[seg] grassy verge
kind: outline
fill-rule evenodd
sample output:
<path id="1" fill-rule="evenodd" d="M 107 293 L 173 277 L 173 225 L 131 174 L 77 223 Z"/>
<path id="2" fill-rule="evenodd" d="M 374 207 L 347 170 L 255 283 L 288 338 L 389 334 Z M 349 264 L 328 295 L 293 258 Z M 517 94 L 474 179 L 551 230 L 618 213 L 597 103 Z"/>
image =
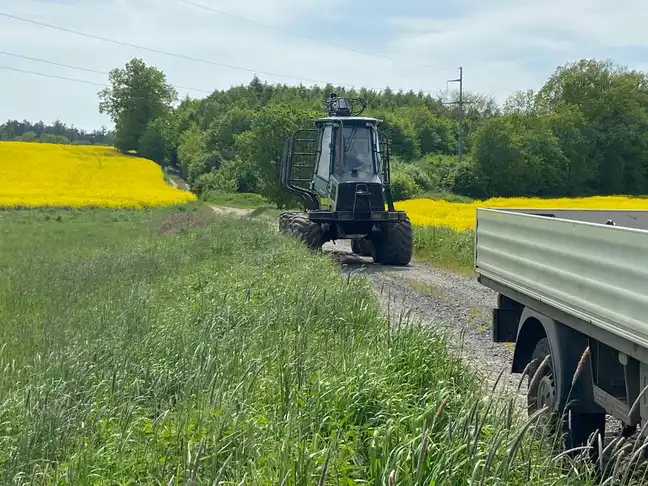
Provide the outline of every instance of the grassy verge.
<path id="1" fill-rule="evenodd" d="M 0 251 L 4 285 L 0 287 L 0 397 L 0 484 L 289 484 L 467 484 L 472 477 L 476 484 L 590 484 L 587 478 L 541 452 L 517 417 L 512 402 L 482 397 L 476 378 L 457 359 L 447 354 L 444 340 L 427 327 L 407 326 L 394 330 L 378 313 L 375 299 L 365 279 L 340 276 L 338 268 L 324 256 L 309 256 L 300 242 L 268 232 L 262 220 L 217 218 L 209 212 L 176 209 L 168 210 L 75 213 L 3 212 Z"/>
<path id="2" fill-rule="evenodd" d="M 458 232 L 446 227 L 430 227 L 414 226 L 414 250 L 417 257 L 448 269 L 467 275 L 472 274 L 474 259 L 474 231 Z"/>
<path id="3" fill-rule="evenodd" d="M 209 192 L 203 196 L 203 200 L 210 203 L 226 206 L 244 209 L 256 209 L 262 207 L 274 207 L 263 198 L 260 194 L 252 193 L 231 193 Z"/>

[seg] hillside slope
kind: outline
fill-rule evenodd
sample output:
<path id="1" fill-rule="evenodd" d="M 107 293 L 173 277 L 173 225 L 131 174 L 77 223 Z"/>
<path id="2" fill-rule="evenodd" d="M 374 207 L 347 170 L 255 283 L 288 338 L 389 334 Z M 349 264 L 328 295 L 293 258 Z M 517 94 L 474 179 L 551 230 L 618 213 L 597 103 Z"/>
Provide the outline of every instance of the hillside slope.
<path id="1" fill-rule="evenodd" d="M 196 199 L 193 194 L 169 186 L 164 180 L 160 166 L 149 160 L 120 154 L 111 147 L 103 146 L 79 146 L 21 142 L 0 142 L 0 207 L 68 206 L 73 207 L 93 206 L 104 207 L 148 207 L 183 203 Z"/>

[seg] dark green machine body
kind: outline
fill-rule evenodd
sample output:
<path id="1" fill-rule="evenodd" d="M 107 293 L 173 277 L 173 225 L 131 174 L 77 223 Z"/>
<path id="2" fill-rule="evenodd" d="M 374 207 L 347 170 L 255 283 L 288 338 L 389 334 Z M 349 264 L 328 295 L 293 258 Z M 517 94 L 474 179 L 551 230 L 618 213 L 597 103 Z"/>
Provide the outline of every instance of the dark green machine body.
<path id="1" fill-rule="evenodd" d="M 280 216 L 280 230 L 301 237 L 313 249 L 319 248 L 327 241 L 351 238 L 353 251 L 366 256 L 372 255 L 377 262 L 403 265 L 409 263 L 412 249 L 411 226 L 405 212 L 395 210 L 390 189 L 389 142 L 379 129 L 381 120 L 353 115 L 352 108 L 354 100 L 332 96 L 327 101 L 330 116 L 314 120 L 315 128 L 296 131 L 285 143 L 280 175 L 282 188 L 300 197 L 304 204 L 304 213 L 285 212 Z"/>

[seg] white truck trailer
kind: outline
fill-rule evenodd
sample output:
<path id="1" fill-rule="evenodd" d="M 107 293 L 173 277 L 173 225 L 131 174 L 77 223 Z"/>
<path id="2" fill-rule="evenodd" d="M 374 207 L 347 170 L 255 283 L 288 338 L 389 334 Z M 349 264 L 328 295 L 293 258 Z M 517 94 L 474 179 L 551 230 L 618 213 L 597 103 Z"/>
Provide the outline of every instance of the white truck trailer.
<path id="1" fill-rule="evenodd" d="M 551 357 L 527 392 L 530 414 L 545 405 L 561 417 L 570 416 L 570 428 L 564 428 L 567 448 L 582 445 L 593 432 L 605 433 L 606 413 L 623 422 L 625 435 L 633 434 L 640 422 L 648 420 L 648 355 L 648 211 L 481 209 L 477 210 L 475 237 L 475 268 L 479 282 L 498 293 L 497 307 L 493 310 L 492 337 L 493 341 L 515 343 L 512 372 L 521 373 L 528 367 L 528 375 L 532 377 L 547 354 Z M 572 383 L 578 364 L 589 346 L 588 354 L 572 387 Z"/>

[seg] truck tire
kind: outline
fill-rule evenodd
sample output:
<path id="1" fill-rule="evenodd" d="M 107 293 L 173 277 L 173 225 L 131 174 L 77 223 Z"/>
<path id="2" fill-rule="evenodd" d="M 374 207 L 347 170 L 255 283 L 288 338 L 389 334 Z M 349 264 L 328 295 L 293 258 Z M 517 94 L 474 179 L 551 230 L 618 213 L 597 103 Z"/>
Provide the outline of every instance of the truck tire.
<path id="1" fill-rule="evenodd" d="M 290 231 L 292 235 L 305 242 L 307 247 L 311 250 L 317 251 L 321 249 L 323 245 L 323 230 L 321 224 L 310 221 L 307 215 L 295 214 L 290 218 L 289 225 Z"/>
<path id="2" fill-rule="evenodd" d="M 372 245 L 371 241 L 364 239 L 353 239 L 351 242 L 351 246 L 353 253 L 363 256 L 372 256 L 372 250 L 371 245 Z"/>
<path id="3" fill-rule="evenodd" d="M 534 350 L 528 372 L 529 387 L 527 395 L 528 413 L 531 415 L 545 406 L 551 411 L 549 422 L 543 425 L 548 427 L 550 433 L 557 432 L 559 423 L 563 438 L 563 448 L 567 450 L 580 446 L 585 445 L 592 434 L 598 432 L 603 437 L 605 433 L 605 413 L 585 413 L 571 410 L 571 420 L 568 420 L 567 410 L 559 410 L 556 398 L 556 392 L 557 388 L 565 385 L 560 381 L 565 380 L 571 381 L 571 377 L 554 376 L 553 371 L 555 367 L 551 356 L 539 374 L 539 378 L 533 381 L 533 377 L 546 356 L 551 354 L 551 348 L 548 338 L 544 337 L 538 341 Z M 595 447 L 590 457 L 595 460 L 598 447 Z"/>
<path id="4" fill-rule="evenodd" d="M 372 246 L 373 250 L 372 255 L 375 262 L 386 265 L 394 265 L 403 266 L 408 265 L 411 260 L 413 249 L 413 238 L 411 222 L 407 216 L 405 219 L 396 223 L 385 224 L 381 229 L 376 238 L 372 240 Z"/>

